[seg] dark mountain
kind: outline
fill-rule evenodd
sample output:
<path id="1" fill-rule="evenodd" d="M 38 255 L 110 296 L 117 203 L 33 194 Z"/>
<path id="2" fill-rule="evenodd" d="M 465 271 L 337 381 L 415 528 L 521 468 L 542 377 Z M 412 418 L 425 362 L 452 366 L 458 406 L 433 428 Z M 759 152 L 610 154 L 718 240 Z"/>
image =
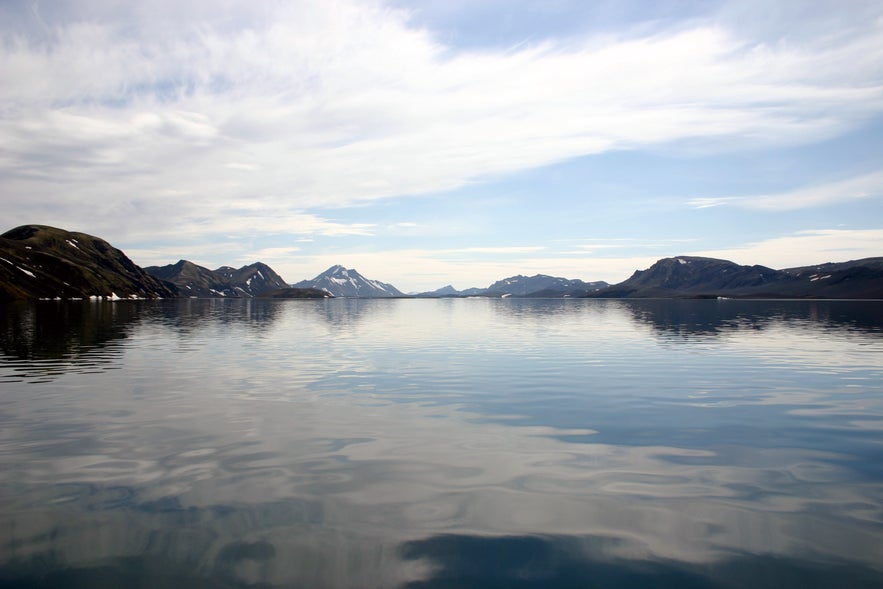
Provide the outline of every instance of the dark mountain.
<path id="1" fill-rule="evenodd" d="M 606 282 L 600 281 L 588 283 L 577 279 L 570 279 L 539 274 L 531 277 L 520 275 L 507 278 L 496 282 L 489 286 L 482 294 L 486 296 L 500 296 L 507 295 L 519 297 L 545 297 L 584 296 L 607 286 Z"/>
<path id="2" fill-rule="evenodd" d="M 71 298 L 86 298 L 97 296 L 112 298 L 160 298 L 176 296 L 174 288 L 151 276 L 131 261 L 125 254 L 102 239 L 89 235 L 41 225 L 24 225 L 11 230 L 0 236 L 0 299 Z"/>
<path id="3" fill-rule="evenodd" d="M 215 272 L 225 277 L 235 289 L 253 296 L 272 290 L 288 288 L 289 284 L 270 267 L 260 261 L 237 269 L 225 266 L 218 268 Z"/>
<path id="4" fill-rule="evenodd" d="M 424 292 L 416 294 L 415 297 L 426 298 L 455 297 L 463 296 L 461 292 L 457 290 L 451 285 L 447 285 L 433 291 Z"/>
<path id="5" fill-rule="evenodd" d="M 265 292 L 288 287 L 287 283 L 267 265 L 259 262 L 237 269 L 227 266 L 223 266 L 215 270 L 210 270 L 186 260 L 179 260 L 177 263 L 161 267 L 155 266 L 146 267 L 145 270 L 152 275 L 175 285 L 181 296 L 205 298 L 220 297 L 253 297 Z"/>
<path id="6" fill-rule="evenodd" d="M 357 297 L 364 298 L 401 297 L 406 296 L 393 286 L 379 281 L 367 279 L 353 269 L 347 269 L 339 265 L 335 265 L 313 279 L 299 282 L 292 286 L 299 288 L 313 288 L 327 291 L 336 297 Z"/>
<path id="7" fill-rule="evenodd" d="M 837 263 L 827 263 L 814 266 L 787 269 L 783 271 L 799 279 L 794 286 L 799 286 L 798 291 L 803 292 L 810 292 L 812 296 L 827 298 L 883 298 L 883 257 L 875 257 Z M 786 295 L 791 293 L 784 291 Z"/>
<path id="8" fill-rule="evenodd" d="M 182 296 L 212 297 L 221 295 L 226 286 L 220 282 L 219 277 L 209 270 L 186 260 L 179 260 L 176 264 L 161 266 L 151 266 L 145 267 L 145 271 L 159 279 L 174 284 Z"/>
<path id="9" fill-rule="evenodd" d="M 627 280 L 594 293 L 588 296 L 610 298 L 697 298 L 730 297 L 761 298 L 883 298 L 883 258 L 872 258 L 856 261 L 785 270 L 776 270 L 762 266 L 742 266 L 726 260 L 688 256 L 661 259 L 647 270 L 637 271 Z"/>
<path id="10" fill-rule="evenodd" d="M 447 285 L 443 287 L 436 290 L 432 293 L 438 296 L 446 296 L 457 295 L 460 293 L 451 285 Z"/>

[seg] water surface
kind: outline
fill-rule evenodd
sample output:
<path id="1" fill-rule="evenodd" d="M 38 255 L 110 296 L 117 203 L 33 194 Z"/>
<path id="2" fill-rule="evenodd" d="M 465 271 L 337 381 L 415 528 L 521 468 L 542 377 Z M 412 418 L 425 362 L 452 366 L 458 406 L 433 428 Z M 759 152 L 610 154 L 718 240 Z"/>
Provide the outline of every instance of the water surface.
<path id="1" fill-rule="evenodd" d="M 617 301 L 480 299 L 426 300 L 340 300 L 319 301 L 196 300 L 75 304 L 47 302 L 0 309 L 0 586 L 363 587 L 883 587 L 883 309 L 880 302 L 798 301 Z"/>

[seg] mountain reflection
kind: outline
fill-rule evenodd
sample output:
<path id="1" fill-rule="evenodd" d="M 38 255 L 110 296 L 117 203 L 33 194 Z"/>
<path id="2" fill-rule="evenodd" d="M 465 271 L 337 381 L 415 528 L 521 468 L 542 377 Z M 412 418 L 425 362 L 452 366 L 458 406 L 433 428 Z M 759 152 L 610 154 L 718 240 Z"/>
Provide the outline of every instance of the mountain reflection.
<path id="1" fill-rule="evenodd" d="M 156 302 L 150 306 L 150 320 L 173 329 L 180 335 L 185 336 L 197 334 L 207 328 L 230 326 L 243 326 L 251 329 L 260 330 L 268 328 L 281 314 L 283 302 L 273 300 L 242 298 L 232 299 L 217 298 L 213 299 L 173 299 Z"/>
<path id="2" fill-rule="evenodd" d="M 106 369 L 113 366 L 120 351 L 117 344 L 131 334 L 132 326 L 139 321 L 143 310 L 138 303 L 83 302 L 79 303 L 48 301 L 33 303 L 16 303 L 0 306 L 0 350 L 18 379 L 47 378 L 70 371 L 92 371 Z"/>
<path id="3" fill-rule="evenodd" d="M 851 330 L 882 335 L 879 302 L 873 301 L 773 301 L 719 300 L 684 300 L 653 299 L 649 300 L 623 300 L 615 301 L 619 308 L 627 311 L 636 322 L 648 325 L 661 335 L 685 338 L 695 336 L 718 336 L 729 332 L 763 330 L 775 325 L 811 325 L 813 329 L 844 331 Z"/>
<path id="4" fill-rule="evenodd" d="M 347 298 L 337 298 L 335 299 L 324 299 L 308 301 L 304 306 L 314 312 L 316 316 L 325 322 L 331 327 L 337 329 L 349 329 L 369 318 L 373 320 L 381 320 L 394 314 L 402 299 L 369 299 Z"/>
<path id="5" fill-rule="evenodd" d="M 205 336 L 232 327 L 244 327 L 258 334 L 263 333 L 282 314 L 284 302 L 248 299 L 172 299 L 157 301 L 85 301 L 81 302 L 59 301 L 18 302 L 0 306 L 0 351 L 4 357 L 3 362 L 12 372 L 6 379 L 51 380 L 62 374 L 101 371 L 116 367 L 125 348 L 124 340 L 130 339 L 146 326 L 170 329 L 180 338 L 187 339 Z"/>

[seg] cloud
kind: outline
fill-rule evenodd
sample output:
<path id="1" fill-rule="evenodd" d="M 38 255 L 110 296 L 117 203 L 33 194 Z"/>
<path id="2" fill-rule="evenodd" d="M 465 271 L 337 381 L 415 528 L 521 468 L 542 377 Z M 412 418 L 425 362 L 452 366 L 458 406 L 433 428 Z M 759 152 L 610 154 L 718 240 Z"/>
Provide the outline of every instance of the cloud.
<path id="1" fill-rule="evenodd" d="M 547 249 L 543 246 L 502 246 L 500 247 L 472 247 L 436 250 L 440 254 L 446 255 L 451 254 L 492 254 L 515 255 L 538 252 Z"/>
<path id="2" fill-rule="evenodd" d="M 687 205 L 700 209 L 721 206 L 734 206 L 743 208 L 772 211 L 801 209 L 841 203 L 854 200 L 883 196 L 883 170 L 868 174 L 840 181 L 774 194 L 739 197 L 703 197 L 690 200 Z"/>
<path id="3" fill-rule="evenodd" d="M 750 265 L 759 264 L 779 269 L 791 267 L 797 267 L 828 262 L 836 262 L 880 256 L 883 251 L 883 229 L 820 229 L 802 231 L 789 235 L 750 243 L 726 249 L 714 249 L 691 252 L 696 255 L 727 259 L 740 264 Z"/>
<path id="4" fill-rule="evenodd" d="M 407 13 L 376 2 L 323 2 L 209 2 L 124 4 L 93 2 L 38 4 L 40 20 L 3 6 L 0 51 L 0 190 L 7 219 L 29 222 L 52 212 L 69 224 L 108 227 L 112 239 L 139 226 L 216 234 L 232 202 L 249 202 L 276 212 L 249 220 L 253 231 L 275 231 L 310 208 L 344 206 L 377 199 L 450 190 L 494 176 L 601 152 L 701 139 L 709 149 L 803 143 L 838 134 L 883 111 L 881 15 L 848 26 L 849 34 L 819 40 L 750 39 L 712 19 L 695 20 L 690 26 L 638 34 L 632 31 L 502 49 L 462 50 L 442 44 L 430 31 L 412 26 Z"/>
<path id="5" fill-rule="evenodd" d="M 141 246 L 127 247 L 126 251 L 137 255 L 142 265 L 165 264 L 158 256 L 178 255 L 173 252 L 187 251 L 193 256 L 206 255 L 219 257 L 222 252 L 241 253 L 243 245 L 256 237 L 255 227 L 261 227 L 261 237 L 288 236 L 299 236 L 294 238 L 286 237 L 290 242 L 311 243 L 313 236 L 335 237 L 340 236 L 371 236 L 373 229 L 371 224 L 357 223 L 339 223 L 313 214 L 266 210 L 251 210 L 245 202 L 243 206 L 232 206 L 216 219 L 200 219 L 197 211 L 191 211 L 197 225 L 171 224 L 157 228 L 145 228 L 134 225 L 127 227 L 127 236 L 130 242 L 138 243 L 148 241 L 174 242 L 179 245 L 145 247 Z M 291 249 L 295 246 L 281 246 L 274 248 L 268 248 L 252 254 L 257 255 L 263 252 L 277 254 Z M 216 237 L 209 243 L 199 242 L 208 232 Z M 190 211 L 186 204 L 181 204 L 185 210 Z"/>

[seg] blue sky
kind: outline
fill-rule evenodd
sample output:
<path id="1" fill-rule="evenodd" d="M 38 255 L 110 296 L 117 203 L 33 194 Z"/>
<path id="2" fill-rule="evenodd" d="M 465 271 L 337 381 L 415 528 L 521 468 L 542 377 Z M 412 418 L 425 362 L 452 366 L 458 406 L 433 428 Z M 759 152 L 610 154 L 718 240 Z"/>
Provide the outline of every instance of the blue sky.
<path id="1" fill-rule="evenodd" d="M 778 268 L 883 255 L 883 3 L 875 1 L 608 2 L 511 0 L 246 2 L 213 0 L 135 3 L 89 0 L 41 2 L 0 1 L 0 196 L 6 228 L 37 222 L 99 235 L 122 249 L 139 265 L 166 264 L 185 258 L 210 268 L 264 261 L 293 283 L 339 263 L 408 291 L 481 286 L 514 274 L 544 274 L 617 283 L 660 258 L 681 254 L 706 255 Z"/>

